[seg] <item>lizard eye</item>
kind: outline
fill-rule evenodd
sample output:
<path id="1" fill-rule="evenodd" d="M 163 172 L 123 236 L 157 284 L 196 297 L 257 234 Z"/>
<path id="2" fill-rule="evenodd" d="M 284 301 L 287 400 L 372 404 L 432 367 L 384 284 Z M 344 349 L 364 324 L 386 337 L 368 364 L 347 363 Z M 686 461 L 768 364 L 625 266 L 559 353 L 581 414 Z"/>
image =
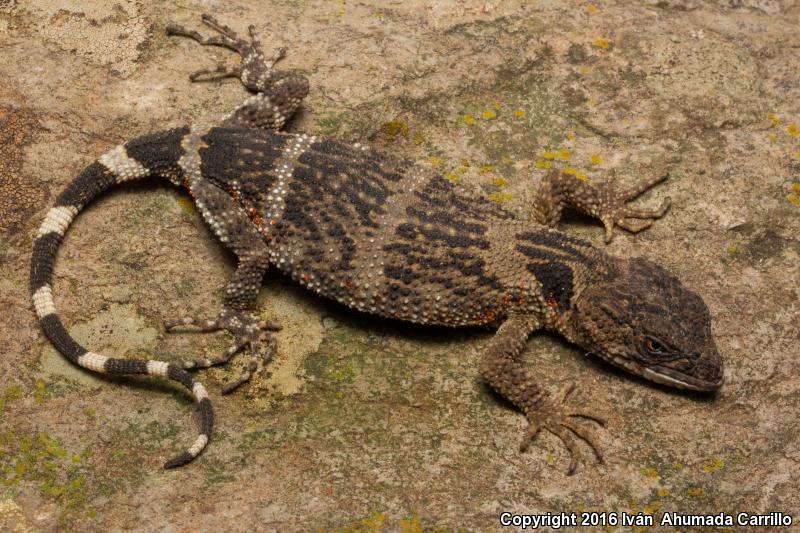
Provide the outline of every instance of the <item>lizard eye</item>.
<path id="1" fill-rule="evenodd" d="M 663 356 L 668 355 L 670 351 L 665 345 L 655 338 L 650 336 L 645 336 L 643 346 L 645 351 L 648 355 L 655 356 Z"/>

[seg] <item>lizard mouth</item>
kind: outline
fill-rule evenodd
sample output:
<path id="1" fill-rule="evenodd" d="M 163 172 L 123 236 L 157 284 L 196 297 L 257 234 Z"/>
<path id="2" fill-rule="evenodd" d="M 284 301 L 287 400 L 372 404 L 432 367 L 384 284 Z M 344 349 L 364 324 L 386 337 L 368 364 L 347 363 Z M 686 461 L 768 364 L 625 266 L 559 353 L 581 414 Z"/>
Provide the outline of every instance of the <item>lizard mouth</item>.
<path id="1" fill-rule="evenodd" d="M 703 379 L 683 373 L 674 369 L 661 366 L 655 365 L 643 369 L 643 376 L 652 381 L 669 386 L 696 391 L 713 391 L 717 390 L 722 386 L 724 379 L 720 371 L 717 380 L 707 380 Z"/>

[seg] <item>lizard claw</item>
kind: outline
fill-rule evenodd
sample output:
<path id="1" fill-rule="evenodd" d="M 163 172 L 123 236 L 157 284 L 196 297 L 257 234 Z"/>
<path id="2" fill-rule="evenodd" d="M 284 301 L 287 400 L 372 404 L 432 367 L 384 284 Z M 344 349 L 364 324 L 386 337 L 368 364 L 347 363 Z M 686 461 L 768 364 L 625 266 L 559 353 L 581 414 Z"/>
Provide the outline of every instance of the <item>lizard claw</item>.
<path id="1" fill-rule="evenodd" d="M 573 475 L 577 469 L 580 453 L 578 447 L 578 439 L 582 440 L 591 448 L 599 463 L 604 465 L 604 459 L 599 447 L 596 443 L 597 437 L 594 432 L 590 431 L 576 423 L 575 418 L 582 418 L 592 420 L 603 426 L 607 423 L 604 418 L 588 411 L 572 408 L 565 408 L 564 401 L 573 389 L 575 385 L 570 384 L 561 388 L 554 398 L 544 403 L 540 408 L 526 414 L 529 423 L 520 445 L 520 451 L 525 451 L 539 432 L 544 429 L 555 435 L 564 443 L 570 454 L 570 463 L 567 470 L 567 475 Z"/>
<path id="2" fill-rule="evenodd" d="M 613 237 L 613 228 L 617 226 L 633 233 L 639 232 L 649 227 L 655 219 L 661 218 L 667 211 L 672 201 L 669 197 L 664 199 L 659 207 L 654 209 L 639 208 L 626 205 L 630 202 L 651 188 L 667 179 L 670 174 L 665 174 L 634 187 L 619 191 L 614 188 L 615 174 L 613 170 L 609 172 L 605 186 L 600 189 L 604 199 L 605 208 L 599 217 L 605 228 L 605 242 L 609 244 Z"/>
<path id="3" fill-rule="evenodd" d="M 210 332 L 222 330 L 228 331 L 234 338 L 233 342 L 229 348 L 220 355 L 212 359 L 188 360 L 182 362 L 182 367 L 186 369 L 207 368 L 227 363 L 237 353 L 249 344 L 251 356 L 246 367 L 240 376 L 223 387 L 223 395 L 232 392 L 241 385 L 247 382 L 258 369 L 260 360 L 265 365 L 275 353 L 277 348 L 277 340 L 271 332 L 280 330 L 281 326 L 270 320 L 260 320 L 251 313 L 223 310 L 216 320 L 202 320 L 191 318 L 183 318 L 175 320 L 165 320 L 164 325 L 165 329 L 169 334 L 183 329 L 199 332 Z"/>
<path id="4" fill-rule="evenodd" d="M 200 20 L 218 34 L 207 38 L 195 30 L 191 30 L 179 25 L 170 24 L 165 29 L 167 35 L 176 35 L 190 38 L 203 45 L 224 47 L 238 54 L 242 61 L 235 66 L 218 65 L 215 69 L 203 69 L 193 72 L 190 76 L 190 81 L 215 81 L 229 77 L 239 78 L 244 85 L 254 91 L 262 91 L 265 77 L 272 70 L 276 62 L 284 56 L 286 51 L 285 47 L 278 48 L 270 59 L 265 56 L 260 42 L 257 38 L 255 29 L 252 25 L 248 27 L 249 40 L 241 37 L 231 28 L 221 23 L 214 17 L 208 14 L 203 14 Z"/>
<path id="5" fill-rule="evenodd" d="M 537 422 L 531 422 L 526 429 L 522 439 L 520 443 L 520 452 L 526 452 L 533 440 L 542 428 L 542 424 Z"/>

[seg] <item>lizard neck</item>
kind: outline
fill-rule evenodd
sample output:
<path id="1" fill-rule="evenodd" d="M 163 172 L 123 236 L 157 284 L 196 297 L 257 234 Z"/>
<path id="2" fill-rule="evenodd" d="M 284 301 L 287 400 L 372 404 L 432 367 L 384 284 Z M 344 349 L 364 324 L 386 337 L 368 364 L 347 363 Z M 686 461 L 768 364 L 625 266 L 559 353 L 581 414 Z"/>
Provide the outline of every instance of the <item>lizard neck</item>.
<path id="1" fill-rule="evenodd" d="M 578 342 L 578 336 L 571 324 L 575 303 L 584 289 L 609 276 L 616 270 L 615 259 L 595 248 L 588 242 L 558 231 L 531 222 L 513 221 L 508 223 L 495 225 L 490 240 L 493 244 L 489 259 L 491 271 L 501 273 L 503 285 L 509 289 L 512 305 L 510 313 L 534 314 L 545 329 L 558 332 L 572 342 Z"/>

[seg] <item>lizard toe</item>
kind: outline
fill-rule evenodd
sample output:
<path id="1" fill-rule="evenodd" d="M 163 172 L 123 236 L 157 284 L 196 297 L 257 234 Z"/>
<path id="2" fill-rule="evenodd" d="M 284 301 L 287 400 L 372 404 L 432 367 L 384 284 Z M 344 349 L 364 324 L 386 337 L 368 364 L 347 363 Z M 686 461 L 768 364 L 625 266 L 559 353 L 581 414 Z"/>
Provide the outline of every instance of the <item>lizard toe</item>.
<path id="1" fill-rule="evenodd" d="M 521 440 L 519 448 L 521 452 L 525 452 L 529 447 L 535 437 L 539 432 L 542 427 L 540 423 L 535 422 L 531 422 L 525 431 Z"/>
<path id="2" fill-rule="evenodd" d="M 227 363 L 239 352 L 246 347 L 250 346 L 250 358 L 244 369 L 238 378 L 224 386 L 223 393 L 228 394 L 247 382 L 258 369 L 260 362 L 264 364 L 268 363 L 277 351 L 277 340 L 272 332 L 281 330 L 280 324 L 270 320 L 261 320 L 251 313 L 224 309 L 215 320 L 207 320 L 192 318 L 179 318 L 164 321 L 165 330 L 169 333 L 175 333 L 179 331 L 196 332 L 213 332 L 221 330 L 225 330 L 233 336 L 233 342 L 227 350 L 215 358 L 195 359 L 184 360 L 180 365 L 185 369 L 198 369 L 221 365 Z"/>
<path id="3" fill-rule="evenodd" d="M 591 448 L 600 464 L 604 464 L 604 458 L 599 446 L 595 443 L 598 439 L 597 435 L 592 431 L 581 427 L 570 420 L 566 419 L 559 424 L 573 433 L 583 441 Z"/>

